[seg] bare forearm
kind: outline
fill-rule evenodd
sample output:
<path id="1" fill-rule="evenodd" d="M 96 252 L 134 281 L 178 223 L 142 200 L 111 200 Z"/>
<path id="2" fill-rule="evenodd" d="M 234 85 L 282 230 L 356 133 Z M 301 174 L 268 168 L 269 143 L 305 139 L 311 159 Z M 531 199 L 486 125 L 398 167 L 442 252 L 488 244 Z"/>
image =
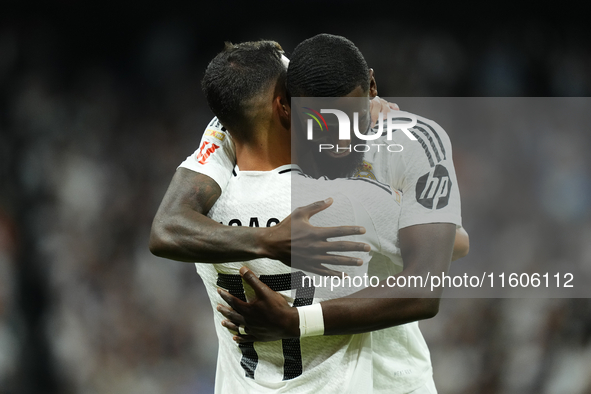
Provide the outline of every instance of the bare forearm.
<path id="1" fill-rule="evenodd" d="M 455 235 L 455 225 L 447 223 L 431 223 L 407 227 L 399 231 L 400 247 L 405 269 L 392 277 L 386 278 L 375 287 L 366 288 L 346 297 L 321 302 L 325 335 L 352 334 L 372 331 L 433 317 L 438 313 L 442 290 L 439 286 L 432 291 L 428 286 L 423 287 L 428 273 L 433 276 L 448 272 Z M 248 327 L 251 333 L 234 336 L 237 342 L 269 341 L 301 336 L 299 312 L 308 313 L 289 306 L 283 297 L 261 282 L 252 271 L 243 266 L 240 271 L 244 281 L 253 288 L 257 296 L 252 302 L 245 302 L 225 292 L 219 292 L 232 309 L 220 305 L 218 310 L 227 318 L 223 325 L 230 330 L 237 331 L 239 324 Z M 399 287 L 391 285 L 399 283 L 401 277 L 405 277 L 407 286 Z"/>
<path id="2" fill-rule="evenodd" d="M 177 170 L 165 195 L 153 222 L 150 239 L 150 251 L 157 256 L 185 262 L 200 262 L 217 263 L 233 261 L 242 261 L 262 257 L 264 251 L 261 246 L 264 240 L 267 229 L 229 226 L 225 226 L 205 216 L 219 197 L 221 193 L 221 189 L 214 180 L 207 176 L 182 168 Z"/>
<path id="3" fill-rule="evenodd" d="M 344 335 L 368 332 L 433 317 L 438 313 L 440 291 L 431 292 L 421 287 L 416 289 L 388 288 L 386 279 L 376 287 L 367 288 L 347 297 L 321 302 L 324 325 L 324 335 Z M 234 337 L 237 342 L 272 341 L 280 339 L 300 337 L 300 312 L 297 307 L 291 307 L 281 295 L 275 292 L 257 278 L 255 274 L 243 266 L 240 271 L 243 279 L 254 291 L 256 295 L 252 301 L 245 302 L 220 289 L 219 293 L 229 306 L 219 304 L 217 309 L 228 319 L 222 323 L 228 330 L 237 331 L 240 325 L 247 327 L 249 334 Z M 409 274 L 399 273 L 398 278 Z"/>
<path id="4" fill-rule="evenodd" d="M 321 302 L 322 306 L 325 328 L 325 335 L 337 335 L 354 334 L 378 330 L 411 322 L 434 317 L 438 312 L 440 298 L 436 295 L 418 291 L 413 294 L 409 294 L 408 289 L 394 288 L 388 289 L 386 281 L 381 281 L 377 288 L 369 288 L 355 294 L 355 298 L 347 297 Z M 426 298 L 428 296 L 437 298 Z"/>
<path id="5" fill-rule="evenodd" d="M 180 261 L 193 262 L 215 263 L 250 260 L 256 258 L 261 257 L 263 252 L 260 246 L 261 233 L 262 229 L 245 227 L 225 226 L 191 210 L 186 210 L 185 213 L 164 218 L 156 217 L 153 226 L 150 247 L 151 251 L 157 256 Z"/>
<path id="6" fill-rule="evenodd" d="M 451 224 L 425 224 L 401 229 L 399 233 L 402 253 L 405 269 L 400 273 L 379 283 L 378 286 L 364 289 L 348 297 L 326 301 L 322 305 L 326 335 L 358 333 L 381 329 L 433 317 L 438 313 L 442 288 L 437 288 L 432 292 L 430 288 L 419 285 L 410 286 L 411 283 L 417 283 L 415 278 L 420 277 L 426 280 L 427 274 L 438 275 L 448 271 L 455 233 L 455 226 Z M 401 276 L 406 276 L 405 287 L 390 286 L 397 282 Z"/>

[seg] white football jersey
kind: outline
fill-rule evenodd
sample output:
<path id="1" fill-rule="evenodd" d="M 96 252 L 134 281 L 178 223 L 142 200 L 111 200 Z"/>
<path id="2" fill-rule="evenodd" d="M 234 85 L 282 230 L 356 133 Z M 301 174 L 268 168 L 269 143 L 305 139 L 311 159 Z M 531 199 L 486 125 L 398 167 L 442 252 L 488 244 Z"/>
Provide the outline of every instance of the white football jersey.
<path id="1" fill-rule="evenodd" d="M 368 141 L 368 144 L 382 145 L 379 151 L 374 147 L 364 154 L 364 161 L 355 176 L 373 179 L 389 184 L 393 189 L 398 190 L 405 196 L 403 204 L 400 228 L 427 223 L 451 223 L 461 226 L 461 209 L 459 189 L 452 158 L 452 147 L 448 135 L 436 122 L 414 115 L 417 119 L 417 125 L 409 130 L 416 140 L 412 140 L 400 129 L 392 131 L 392 139 L 388 141 L 386 121 L 384 123 L 381 136 L 376 140 Z M 386 147 L 395 144 L 392 151 L 404 148 L 399 152 L 389 152 Z"/>
<path id="2" fill-rule="evenodd" d="M 217 303 L 225 303 L 216 291 L 217 287 L 222 287 L 238 298 L 249 301 L 253 296 L 253 290 L 241 280 L 239 269 L 246 265 L 267 285 L 284 296 L 291 305 L 300 306 L 317 303 L 332 297 L 326 292 L 319 296 L 318 288 L 303 280 L 302 276 L 310 274 L 292 269 L 277 261 L 266 259 L 257 259 L 252 261 L 220 264 L 196 263 L 197 271 L 204 281 L 214 312 L 215 326 L 219 341 L 219 350 L 216 377 L 216 393 L 275 393 L 279 392 L 300 393 L 373 393 L 373 364 L 372 337 L 370 333 L 338 336 L 320 336 L 252 344 L 235 344 L 231 334 L 220 324 L 224 317 L 216 309 Z M 364 264 L 359 267 L 335 266 L 351 276 L 361 276 L 367 272 L 368 263 L 372 256 L 383 254 L 388 260 L 399 254 L 397 243 L 397 222 L 400 212 L 400 197 L 388 187 L 377 182 L 363 182 L 359 180 L 317 180 L 302 175 L 296 166 L 283 166 L 272 171 L 240 171 L 236 168 L 221 196 L 207 215 L 224 225 L 251 226 L 273 226 L 291 213 L 292 205 L 304 205 L 331 197 L 335 200 L 331 207 L 313 216 L 310 223 L 317 226 L 329 226 L 362 223 L 368 228 L 367 234 L 345 237 L 350 240 L 369 243 L 372 248 L 370 253 L 357 252 L 348 254 L 363 258 Z M 370 204 L 366 197 L 368 192 L 374 196 Z"/>
<path id="3" fill-rule="evenodd" d="M 459 189 L 453 164 L 451 143 L 447 134 L 438 124 L 430 120 L 417 116 L 417 125 L 409 130 L 418 139 L 412 142 L 400 129 L 393 132 L 391 141 L 387 141 L 387 133 L 370 144 L 398 144 L 403 146 L 402 152 L 390 152 L 371 150 L 364 155 L 364 162 L 355 176 L 381 181 L 388 184 L 403 195 L 399 228 L 426 223 L 453 223 L 461 227 L 461 209 Z M 419 329 L 417 322 L 372 332 L 374 393 L 409 392 L 421 386 L 432 373 L 429 350 Z M 205 131 L 200 148 L 183 162 L 180 166 L 208 175 L 218 183 L 223 192 L 235 166 L 235 149 L 229 135 L 215 117 Z M 396 274 L 402 270 L 401 256 L 397 255 L 390 260 L 379 257 L 372 259 L 369 269 L 369 275 L 375 275 L 381 278 Z M 227 137 L 220 140 L 220 148 L 201 166 L 195 159 L 206 142 L 211 140 L 212 133 L 223 133 Z"/>
<path id="4" fill-rule="evenodd" d="M 403 196 L 400 220 L 400 228 L 427 223 L 452 223 L 461 226 L 461 209 L 459 189 L 452 158 L 452 147 L 447 133 L 435 122 L 415 115 L 417 119 L 417 125 L 409 130 L 417 140 L 410 140 L 401 129 L 393 131 L 391 140 L 387 139 L 387 126 L 385 120 L 381 137 L 370 144 L 383 144 L 381 151 L 373 149 L 365 153 L 362 165 L 355 176 L 373 179 L 389 184 L 392 188 L 401 192 Z M 374 393 L 409 392 L 423 385 L 432 375 L 432 369 L 429 350 L 416 321 L 403 325 L 372 332 L 374 371 Z M 370 275 L 376 275 L 382 279 L 400 272 L 402 261 L 394 265 L 377 257 L 369 264 Z M 397 144 L 403 147 L 401 152 L 388 152 L 385 146 Z M 393 151 L 399 150 L 399 147 L 392 147 Z"/>

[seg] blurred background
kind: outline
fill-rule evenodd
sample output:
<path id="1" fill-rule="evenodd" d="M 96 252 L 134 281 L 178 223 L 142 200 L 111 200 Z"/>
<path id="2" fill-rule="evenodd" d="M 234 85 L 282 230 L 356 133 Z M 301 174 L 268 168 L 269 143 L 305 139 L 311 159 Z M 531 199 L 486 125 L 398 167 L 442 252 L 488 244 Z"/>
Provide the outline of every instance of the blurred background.
<path id="1" fill-rule="evenodd" d="M 200 79 L 209 60 L 223 47 L 223 41 L 274 39 L 289 53 L 301 40 L 321 32 L 344 35 L 356 43 L 375 72 L 381 97 L 523 96 L 589 96 L 591 92 L 591 47 L 585 37 L 590 32 L 583 10 L 562 2 L 560 7 L 539 2 L 522 12 L 509 3 L 456 9 L 446 4 L 416 8 L 401 4 L 304 1 L 288 6 L 277 3 L 216 2 L 184 8 L 83 5 L 63 0 L 52 5 L 6 2 L 0 17 L 0 393 L 212 393 L 217 349 L 210 304 L 194 266 L 152 257 L 147 247 L 151 221 L 177 166 L 195 150 L 211 115 L 200 89 Z M 498 113 L 481 118 L 489 127 L 470 128 L 435 118 L 450 134 L 462 197 L 464 224 L 471 236 L 471 254 L 456 264 L 486 261 L 504 268 L 564 264 L 591 264 L 591 187 L 588 100 L 577 100 L 582 118 L 548 127 L 528 123 L 517 110 L 510 113 L 521 127 L 509 131 L 493 125 Z M 437 318 L 420 323 L 432 353 L 436 382 L 441 394 L 472 393 L 591 393 L 591 302 L 587 299 L 445 299 Z"/>

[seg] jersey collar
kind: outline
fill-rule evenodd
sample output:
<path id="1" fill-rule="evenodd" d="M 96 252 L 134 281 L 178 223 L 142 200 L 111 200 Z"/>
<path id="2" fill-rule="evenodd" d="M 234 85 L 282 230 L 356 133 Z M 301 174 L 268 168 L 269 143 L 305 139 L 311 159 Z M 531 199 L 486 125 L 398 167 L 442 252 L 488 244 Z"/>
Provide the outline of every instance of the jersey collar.
<path id="1" fill-rule="evenodd" d="M 246 173 L 266 173 L 264 172 L 282 174 L 298 172 L 303 174 L 303 172 L 300 167 L 296 164 L 286 164 L 288 165 L 283 165 L 272 170 L 268 171 L 246 171 Z M 241 172 L 238 167 L 238 165 L 236 165 L 233 171 L 233 175 L 236 176 Z"/>
<path id="2" fill-rule="evenodd" d="M 280 174 L 288 173 L 293 172 L 298 172 L 302 173 L 302 171 L 300 167 L 296 164 L 287 164 L 289 165 L 284 165 L 277 168 L 273 170 L 271 170 Z"/>

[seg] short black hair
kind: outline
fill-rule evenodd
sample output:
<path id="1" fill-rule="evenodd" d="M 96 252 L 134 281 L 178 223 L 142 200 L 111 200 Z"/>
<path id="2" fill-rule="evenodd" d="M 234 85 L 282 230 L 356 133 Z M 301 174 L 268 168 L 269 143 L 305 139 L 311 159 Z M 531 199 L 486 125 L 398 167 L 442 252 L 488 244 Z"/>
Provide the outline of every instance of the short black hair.
<path id="1" fill-rule="evenodd" d="M 285 78 L 286 68 L 281 59 L 283 51 L 280 45 L 276 41 L 262 40 L 235 44 L 226 42 L 224 48 L 209 64 L 205 72 L 202 82 L 202 88 L 211 109 L 223 125 L 230 130 L 240 128 L 240 123 L 249 119 L 245 109 L 245 103 L 281 78 Z"/>
<path id="2" fill-rule="evenodd" d="M 349 40 L 341 36 L 326 34 L 319 34 L 300 43 L 295 49 L 292 54 L 287 74 L 287 89 L 290 97 L 343 97 L 360 85 L 365 92 L 369 89 L 369 69 L 363 56 L 357 47 Z"/>

